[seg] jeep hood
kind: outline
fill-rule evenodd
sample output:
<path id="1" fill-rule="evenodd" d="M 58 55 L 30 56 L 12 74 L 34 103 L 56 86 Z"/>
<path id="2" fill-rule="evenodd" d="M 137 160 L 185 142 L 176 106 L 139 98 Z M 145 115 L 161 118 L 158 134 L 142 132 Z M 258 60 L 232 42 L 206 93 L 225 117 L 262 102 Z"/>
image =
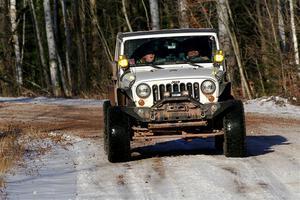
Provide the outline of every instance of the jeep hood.
<path id="1" fill-rule="evenodd" d="M 133 72 L 136 76 L 136 82 L 145 82 L 161 80 L 170 80 L 191 79 L 206 79 L 210 78 L 211 79 L 215 79 L 215 78 L 212 74 L 212 68 L 195 68 L 188 67 L 184 68 L 179 68 L 173 69 L 175 68 L 158 69 L 142 70 L 138 69 Z"/>

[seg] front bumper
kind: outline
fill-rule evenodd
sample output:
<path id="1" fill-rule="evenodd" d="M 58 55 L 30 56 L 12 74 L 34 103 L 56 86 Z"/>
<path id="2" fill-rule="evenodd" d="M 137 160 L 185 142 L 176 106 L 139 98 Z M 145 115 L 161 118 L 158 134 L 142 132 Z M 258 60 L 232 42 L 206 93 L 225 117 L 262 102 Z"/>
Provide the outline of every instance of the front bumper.
<path id="1" fill-rule="evenodd" d="M 221 102 L 202 104 L 197 101 L 191 97 L 173 97 L 169 98 L 166 98 L 158 102 L 150 108 L 148 107 L 143 108 L 139 107 L 122 107 L 122 110 L 126 113 L 139 121 L 144 122 L 156 122 L 154 123 L 167 122 L 186 121 L 205 120 L 212 119 L 217 116 L 223 113 L 227 110 L 234 104 L 235 100 L 230 100 Z"/>

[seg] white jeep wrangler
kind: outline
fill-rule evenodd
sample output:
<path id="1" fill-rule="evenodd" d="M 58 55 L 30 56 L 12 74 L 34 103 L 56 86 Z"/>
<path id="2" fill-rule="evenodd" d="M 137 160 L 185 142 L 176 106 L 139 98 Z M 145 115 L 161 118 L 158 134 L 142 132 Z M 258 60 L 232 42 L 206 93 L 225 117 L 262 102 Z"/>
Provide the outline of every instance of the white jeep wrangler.
<path id="1" fill-rule="evenodd" d="M 131 156 L 130 141 L 141 139 L 178 138 L 188 139 L 214 137 L 216 149 L 224 151 L 226 157 L 242 157 L 246 155 L 244 111 L 242 102 L 234 99 L 231 93 L 231 84 L 226 79 L 226 68 L 223 54 L 220 49 L 216 31 L 212 29 L 176 29 L 174 30 L 146 31 L 125 33 L 118 33 L 117 38 L 115 56 L 116 65 L 113 66 L 112 74 L 113 86 L 110 101 L 105 101 L 103 107 L 105 129 L 104 134 L 104 147 L 110 162 L 128 161 Z M 150 60 L 144 58 L 151 53 Z"/>

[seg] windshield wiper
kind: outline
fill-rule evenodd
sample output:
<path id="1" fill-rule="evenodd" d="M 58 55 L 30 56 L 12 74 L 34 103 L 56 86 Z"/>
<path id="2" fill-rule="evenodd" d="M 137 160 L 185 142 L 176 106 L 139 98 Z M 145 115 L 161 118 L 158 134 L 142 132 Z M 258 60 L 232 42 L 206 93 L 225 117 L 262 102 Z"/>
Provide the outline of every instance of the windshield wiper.
<path id="1" fill-rule="evenodd" d="M 203 66 L 197 64 L 191 61 L 185 61 L 187 62 L 184 62 L 188 64 L 199 68 L 203 68 Z"/>
<path id="2" fill-rule="evenodd" d="M 192 66 L 199 67 L 197 68 L 202 68 L 204 67 L 195 63 L 196 62 L 189 61 L 185 60 L 187 61 L 177 61 L 176 64 L 188 64 Z"/>
<path id="3" fill-rule="evenodd" d="M 133 66 L 150 66 L 156 69 L 165 69 L 161 67 L 156 65 L 153 63 L 144 63 L 142 64 L 137 64 Z"/>
<path id="4" fill-rule="evenodd" d="M 154 64 L 155 63 L 150 63 L 149 65 L 154 68 L 157 69 L 165 69 L 161 67 Z"/>

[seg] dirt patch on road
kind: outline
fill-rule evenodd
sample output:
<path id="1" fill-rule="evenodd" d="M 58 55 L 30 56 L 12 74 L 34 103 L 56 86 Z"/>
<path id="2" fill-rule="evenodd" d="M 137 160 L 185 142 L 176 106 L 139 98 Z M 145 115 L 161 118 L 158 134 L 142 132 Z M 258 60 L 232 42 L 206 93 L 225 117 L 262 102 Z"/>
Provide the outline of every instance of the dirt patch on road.
<path id="1" fill-rule="evenodd" d="M 262 114 L 252 113 L 246 113 L 246 123 L 247 135 L 253 135 L 262 134 L 265 132 L 266 126 L 272 124 L 274 127 L 279 128 L 293 127 L 296 124 L 300 124 L 300 120 L 298 119 L 290 118 L 286 118 L 275 116 L 270 117 L 270 116 Z"/>
<path id="2" fill-rule="evenodd" d="M 82 137 L 102 137 L 103 127 L 102 107 L 93 105 L 91 106 L 75 106 L 53 105 L 44 105 L 24 103 L 2 103 L 0 106 L 0 129 L 7 126 L 7 124 L 12 124 L 14 127 L 25 128 L 29 126 L 41 132 L 67 132 Z M 253 135 L 263 133 L 264 129 L 264 124 L 273 124 L 278 127 L 286 127 L 293 126 L 293 124 L 300 124 L 300 119 L 274 117 L 270 118 L 269 116 L 261 114 L 247 113 L 246 118 L 247 135 Z"/>
<path id="3" fill-rule="evenodd" d="M 97 137 L 101 136 L 102 124 L 102 108 L 95 106 L 73 106 L 51 105 L 22 104 L 6 103 L 2 103 L 0 106 L 0 128 L 5 126 L 8 124 L 12 124 L 15 126 L 22 128 L 29 126 L 41 132 L 70 132 L 78 136 L 83 137 Z"/>
<path id="4" fill-rule="evenodd" d="M 98 106 L 75 106 L 53 105 L 46 105 L 23 103 L 2 103 L 0 106 L 0 128 L 8 124 L 12 124 L 18 127 L 26 127 L 30 126 L 37 129 L 42 132 L 59 132 L 57 131 L 65 132 L 69 132 L 82 137 L 102 137 L 103 122 L 102 107 Z M 253 131 L 254 130 L 258 130 L 264 124 L 274 124 L 274 126 L 283 126 L 281 127 L 293 126 L 293 124 L 300 124 L 300 119 L 286 118 L 273 116 L 272 118 L 266 115 L 254 113 L 246 113 L 246 120 L 247 130 Z"/>

